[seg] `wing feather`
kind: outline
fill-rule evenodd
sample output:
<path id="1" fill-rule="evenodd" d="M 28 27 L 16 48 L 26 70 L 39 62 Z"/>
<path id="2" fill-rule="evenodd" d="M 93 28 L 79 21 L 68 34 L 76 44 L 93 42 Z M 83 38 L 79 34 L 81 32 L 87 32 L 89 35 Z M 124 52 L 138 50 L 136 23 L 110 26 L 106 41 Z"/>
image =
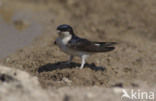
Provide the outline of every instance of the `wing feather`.
<path id="1" fill-rule="evenodd" d="M 114 45 L 117 43 L 113 42 L 92 42 L 86 39 L 79 39 L 72 41 L 67 44 L 67 48 L 68 47 L 72 49 L 81 51 L 86 52 L 105 52 L 110 51 L 115 49 Z"/>

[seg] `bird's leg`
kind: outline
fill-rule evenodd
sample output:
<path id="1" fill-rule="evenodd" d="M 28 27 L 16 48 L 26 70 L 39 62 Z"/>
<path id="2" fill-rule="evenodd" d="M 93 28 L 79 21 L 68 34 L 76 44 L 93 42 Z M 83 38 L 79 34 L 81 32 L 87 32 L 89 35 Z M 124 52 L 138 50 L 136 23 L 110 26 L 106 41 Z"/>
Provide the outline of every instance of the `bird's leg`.
<path id="1" fill-rule="evenodd" d="M 67 64 L 70 64 L 71 63 L 74 56 L 71 55 L 68 61 L 67 60 Z"/>
<path id="2" fill-rule="evenodd" d="M 82 57 L 81 55 L 82 60 L 81 64 L 80 69 L 84 69 L 83 68 L 85 64 L 85 61 L 88 56 L 87 55 L 83 55 Z"/>

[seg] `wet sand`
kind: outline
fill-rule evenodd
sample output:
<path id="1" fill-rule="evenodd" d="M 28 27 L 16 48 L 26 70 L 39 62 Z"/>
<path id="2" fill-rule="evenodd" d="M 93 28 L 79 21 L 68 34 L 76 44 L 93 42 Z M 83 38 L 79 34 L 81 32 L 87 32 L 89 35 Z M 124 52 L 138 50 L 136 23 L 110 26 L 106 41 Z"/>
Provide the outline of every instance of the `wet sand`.
<path id="1" fill-rule="evenodd" d="M 31 16 L 33 16 L 32 12 L 20 11 L 13 11 L 13 9 L 0 8 L 0 59 L 1 59 L 12 54 L 18 50 L 27 46 L 31 44 L 35 38 L 43 33 L 43 25 L 39 24 L 41 23 L 37 21 Z"/>

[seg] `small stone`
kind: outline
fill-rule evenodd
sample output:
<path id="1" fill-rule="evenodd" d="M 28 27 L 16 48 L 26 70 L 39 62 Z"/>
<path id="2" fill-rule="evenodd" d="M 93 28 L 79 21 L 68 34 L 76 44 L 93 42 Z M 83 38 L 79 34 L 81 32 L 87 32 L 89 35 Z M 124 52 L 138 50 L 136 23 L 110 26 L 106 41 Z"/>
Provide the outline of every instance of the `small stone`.
<path id="1" fill-rule="evenodd" d="M 65 77 L 64 76 L 62 80 L 66 83 L 70 85 L 71 85 L 72 81 Z"/>

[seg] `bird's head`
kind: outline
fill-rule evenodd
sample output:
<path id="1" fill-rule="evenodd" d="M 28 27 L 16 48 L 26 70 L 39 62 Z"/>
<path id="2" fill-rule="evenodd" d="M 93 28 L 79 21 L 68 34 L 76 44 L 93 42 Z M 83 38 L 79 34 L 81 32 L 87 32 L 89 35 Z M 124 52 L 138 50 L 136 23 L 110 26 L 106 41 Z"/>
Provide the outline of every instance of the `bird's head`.
<path id="1" fill-rule="evenodd" d="M 74 34 L 73 30 L 71 26 L 66 24 L 62 24 L 61 26 L 60 24 L 57 28 L 58 33 L 60 37 L 64 37 L 73 36 Z"/>

